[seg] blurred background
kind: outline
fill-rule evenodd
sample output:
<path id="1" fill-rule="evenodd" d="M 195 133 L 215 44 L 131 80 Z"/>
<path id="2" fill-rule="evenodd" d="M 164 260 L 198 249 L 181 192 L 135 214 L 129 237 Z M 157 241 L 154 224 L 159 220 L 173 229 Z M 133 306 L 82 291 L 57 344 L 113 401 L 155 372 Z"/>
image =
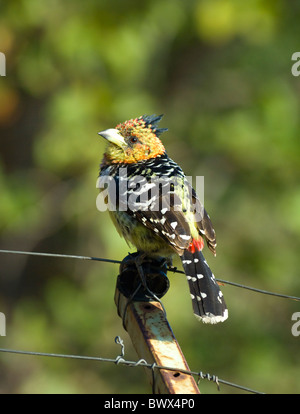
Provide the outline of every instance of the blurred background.
<path id="1" fill-rule="evenodd" d="M 291 55 L 299 49 L 299 2 L 260 0 L 242 2 L 235 0 L 130 0 L 66 1 L 13 0 L 0 3 L 0 51 L 6 55 L 6 77 L 0 77 L 0 248 L 29 251 L 92 256 L 121 260 L 128 254 L 128 248 L 114 228 L 107 214 L 96 210 L 96 180 L 105 144 L 96 133 L 138 115 L 165 113 L 161 126 L 170 128 L 162 137 L 169 156 L 179 163 L 188 176 L 205 175 L 205 204 L 217 231 L 218 253 L 216 259 L 206 249 L 206 257 L 216 277 L 284 294 L 300 296 L 299 259 L 300 237 L 299 132 L 300 79 L 291 74 Z M 0 347 L 32 351 L 75 354 L 115 358 L 121 350 L 113 341 L 117 334 L 124 339 L 127 359 L 137 360 L 137 356 L 116 312 L 114 296 L 118 265 L 77 260 L 0 254 L 0 311 L 6 315 L 6 336 L 0 337 Z M 263 295 L 227 285 L 222 287 L 229 309 L 229 319 L 223 325 L 205 326 L 194 319 L 185 277 L 170 273 L 171 288 L 163 300 L 170 323 L 191 369 L 217 375 L 223 379 L 269 393 L 299 393 L 300 338 L 292 335 L 292 313 L 300 311 L 300 302 Z M 143 369 L 94 362 L 0 354 L 0 393 L 152 393 Z M 205 393 L 218 393 L 215 384 L 201 381 L 200 390 Z M 221 393 L 236 393 L 241 391 L 221 385 Z"/>

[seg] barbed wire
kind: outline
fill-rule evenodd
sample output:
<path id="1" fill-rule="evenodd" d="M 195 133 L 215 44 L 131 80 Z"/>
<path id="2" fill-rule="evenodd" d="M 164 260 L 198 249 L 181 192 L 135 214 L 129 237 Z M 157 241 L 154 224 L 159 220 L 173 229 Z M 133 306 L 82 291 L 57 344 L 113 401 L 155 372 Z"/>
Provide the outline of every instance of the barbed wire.
<path id="1" fill-rule="evenodd" d="M 265 394 L 265 393 L 219 378 L 218 376 L 207 373 L 203 373 L 202 371 L 192 371 L 176 367 L 159 365 L 155 363 L 151 364 L 143 359 L 139 359 L 138 361 L 132 361 L 124 359 L 125 353 L 125 347 L 124 342 L 118 335 L 115 339 L 115 343 L 121 346 L 121 353 L 115 358 L 110 358 L 90 356 L 76 355 L 29 351 L 0 348 L 0 352 L 6 353 L 26 355 L 32 356 L 51 357 L 70 359 L 84 360 L 113 363 L 117 365 L 124 365 L 132 367 L 137 367 L 141 366 L 152 370 L 153 376 L 153 381 L 152 388 L 155 389 L 155 381 L 154 370 L 165 370 L 178 372 L 196 377 L 198 385 L 200 380 L 206 380 L 215 383 L 220 392 L 220 384 L 239 389 L 250 393 L 259 394 Z"/>
<path id="2" fill-rule="evenodd" d="M 6 250 L 0 249 L 0 253 L 13 254 L 25 255 L 50 257 L 57 258 L 63 258 L 83 260 L 87 260 L 104 262 L 116 264 L 120 264 L 123 262 L 119 260 L 101 258 L 97 257 L 76 255 L 60 254 L 52 253 L 34 252 L 11 250 Z M 216 278 L 217 282 L 223 284 L 232 286 L 240 288 L 267 295 L 298 301 L 300 301 L 300 297 L 278 293 L 270 291 L 252 287 L 234 282 Z M 175 267 L 169 267 L 168 270 L 174 273 L 184 274 L 184 271 L 179 270 Z"/>
<path id="3" fill-rule="evenodd" d="M 37 356 L 52 357 L 95 361 L 113 363 L 118 365 L 120 364 L 132 367 L 142 366 L 152 370 L 153 383 L 152 388 L 154 391 L 154 369 L 174 371 L 193 376 L 197 378 L 197 384 L 201 379 L 213 382 L 217 385 L 219 391 L 220 387 L 220 384 L 222 384 L 248 392 L 258 394 L 263 394 L 265 393 L 219 378 L 220 377 L 199 371 L 192 371 L 175 367 L 166 366 L 162 366 L 155 364 L 151 364 L 143 359 L 136 361 L 129 361 L 124 358 L 125 352 L 125 348 L 123 340 L 118 335 L 114 341 L 121 346 L 121 354 L 114 358 L 115 359 L 100 357 L 52 353 L 28 351 L 0 348 L 0 352 Z M 116 264 L 120 264 L 123 262 L 118 260 L 87 256 L 51 253 L 8 250 L 0 249 L 0 253 L 9 254 L 13 254 L 33 256 L 39 256 L 57 258 L 61 258 L 81 260 L 97 261 Z M 219 283 L 249 290 L 254 292 L 277 297 L 300 301 L 300 297 L 278 293 L 256 288 L 233 282 L 221 279 L 216 279 Z M 184 274 L 184 272 L 176 268 L 170 266 L 167 270 L 175 273 Z"/>

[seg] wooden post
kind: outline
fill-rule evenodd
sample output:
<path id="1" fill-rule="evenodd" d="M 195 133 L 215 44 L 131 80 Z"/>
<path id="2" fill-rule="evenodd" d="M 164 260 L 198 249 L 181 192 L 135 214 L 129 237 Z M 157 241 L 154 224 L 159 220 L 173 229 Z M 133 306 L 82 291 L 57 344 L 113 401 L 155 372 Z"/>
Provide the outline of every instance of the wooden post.
<path id="1" fill-rule="evenodd" d="M 116 288 L 115 297 L 115 302 L 120 316 L 124 322 L 124 326 L 130 336 L 139 358 L 144 359 L 150 364 L 154 363 L 161 366 L 175 367 L 181 369 L 190 370 L 178 343 L 166 318 L 165 313 L 161 305 L 158 301 L 134 301 L 128 302 L 128 298 L 126 297 Z M 182 373 L 170 370 L 156 369 L 152 373 L 151 369 L 146 369 L 154 394 L 200 394 L 199 389 L 192 375 Z"/>

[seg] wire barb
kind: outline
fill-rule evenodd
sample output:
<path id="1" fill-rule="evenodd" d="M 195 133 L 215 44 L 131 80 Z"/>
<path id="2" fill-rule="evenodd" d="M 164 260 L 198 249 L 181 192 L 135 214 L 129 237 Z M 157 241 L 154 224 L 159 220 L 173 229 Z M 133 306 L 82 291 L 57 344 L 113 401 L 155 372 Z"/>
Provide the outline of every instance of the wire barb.
<path id="1" fill-rule="evenodd" d="M 199 370 L 197 383 L 198 386 L 201 379 L 205 379 L 212 382 L 215 382 L 217 387 L 218 391 L 220 391 L 220 386 L 218 376 L 214 375 L 210 375 L 209 373 L 203 374 L 203 372 Z"/>
<path id="2" fill-rule="evenodd" d="M 121 346 L 121 354 L 116 357 L 115 360 L 116 365 L 117 365 L 122 362 L 124 362 L 125 348 L 124 341 L 119 337 L 121 336 L 116 336 L 115 339 L 115 343 Z"/>
<path id="3" fill-rule="evenodd" d="M 23 355 L 46 357 L 52 357 L 70 359 L 87 360 L 101 362 L 105 362 L 114 363 L 117 365 L 122 364 L 128 366 L 135 367 L 142 366 L 152 370 L 152 375 L 154 375 L 154 370 L 157 369 L 162 370 L 160 369 L 179 372 L 197 377 L 199 382 L 201 378 L 202 379 L 214 382 L 218 385 L 220 383 L 224 384 L 231 387 L 240 389 L 247 392 L 257 394 L 263 394 L 263 393 L 247 387 L 224 380 L 214 375 L 204 374 L 200 371 L 191 371 L 175 367 L 163 366 L 158 365 L 155 363 L 150 364 L 143 359 L 136 361 L 129 361 L 124 358 L 125 354 L 125 346 L 123 341 L 118 335 L 115 339 L 115 343 L 121 346 L 121 354 L 114 359 L 101 357 L 86 356 L 78 355 L 58 354 L 54 353 L 38 352 L 18 350 L 0 348 L 0 352 L 7 353 Z"/>
<path id="4" fill-rule="evenodd" d="M 152 369 L 153 380 L 152 389 L 154 390 L 155 383 L 154 372 L 155 369 L 160 369 L 176 371 L 195 376 L 198 378 L 198 384 L 201 379 L 209 380 L 216 383 L 218 390 L 220 390 L 220 384 L 224 384 L 228 386 L 240 389 L 247 392 L 258 394 L 263 394 L 263 393 L 250 388 L 229 382 L 221 379 L 215 375 L 205 374 L 201 371 L 196 372 L 180 369 L 173 367 L 159 366 L 156 364 L 150 364 L 143 359 L 136 361 L 128 361 L 124 359 L 125 351 L 125 346 L 123 341 L 118 335 L 115 339 L 115 343 L 121 346 L 121 354 L 114 359 L 84 356 L 47 353 L 28 351 L 15 350 L 0 348 L 0 352 L 37 356 L 79 359 L 90 360 L 104 362 L 109 362 L 117 364 L 122 364 L 133 367 L 142 366 Z M 121 264 L 121 261 L 88 256 L 84 256 L 60 254 L 35 252 L 8 250 L 0 249 L 0 253 L 50 257 L 57 258 L 69 258 L 74 259 L 98 261 L 117 264 Z M 218 282 L 260 293 L 293 300 L 300 301 L 300 297 L 286 295 L 259 289 L 220 279 L 216 279 Z M 176 273 L 183 274 L 184 272 L 179 270 L 175 267 L 169 267 L 168 270 Z M 160 299 L 154 296 L 155 300 L 159 301 L 165 311 Z M 129 298 L 127 306 L 132 298 Z M 125 321 L 123 320 L 123 326 Z"/>
<path id="5" fill-rule="evenodd" d="M 157 366 L 158 365 L 154 362 L 151 366 L 150 368 L 152 372 L 152 394 L 155 394 L 156 379 L 155 374 L 155 369 Z"/>
<path id="6" fill-rule="evenodd" d="M 140 366 L 146 366 L 148 364 L 146 360 L 145 362 L 145 359 L 141 359 L 131 365 L 129 365 L 133 367 Z"/>

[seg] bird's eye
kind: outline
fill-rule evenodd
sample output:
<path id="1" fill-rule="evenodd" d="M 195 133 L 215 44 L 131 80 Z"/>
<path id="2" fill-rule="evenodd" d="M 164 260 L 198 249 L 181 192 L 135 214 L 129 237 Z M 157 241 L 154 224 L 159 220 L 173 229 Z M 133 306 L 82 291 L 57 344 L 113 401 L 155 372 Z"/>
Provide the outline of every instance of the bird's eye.
<path id="1" fill-rule="evenodd" d="M 130 138 L 130 142 L 133 143 L 135 143 L 139 140 L 137 138 L 133 136 L 133 137 Z"/>

